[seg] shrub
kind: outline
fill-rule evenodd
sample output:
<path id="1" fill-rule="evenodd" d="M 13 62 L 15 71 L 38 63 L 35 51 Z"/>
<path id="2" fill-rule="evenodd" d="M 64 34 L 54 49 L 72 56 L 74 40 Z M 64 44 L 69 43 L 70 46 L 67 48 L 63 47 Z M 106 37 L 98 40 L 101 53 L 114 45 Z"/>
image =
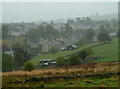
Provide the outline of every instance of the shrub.
<path id="1" fill-rule="evenodd" d="M 87 54 L 88 56 L 93 55 L 93 49 L 90 47 L 89 47 L 85 49 L 87 52 Z"/>
<path id="2" fill-rule="evenodd" d="M 33 71 L 31 70 L 35 69 L 35 67 L 33 63 L 31 62 L 26 62 L 24 65 L 24 70 L 27 71 Z"/>
<path id="3" fill-rule="evenodd" d="M 2 71 L 4 72 L 13 70 L 14 66 L 14 61 L 12 56 L 8 54 L 4 53 L 2 53 Z M 0 58 L 0 60 L 1 60 L 1 59 Z"/>
<path id="4" fill-rule="evenodd" d="M 74 65 L 80 64 L 80 59 L 78 55 L 73 55 L 68 59 L 69 65 L 73 66 Z"/>
<path id="5" fill-rule="evenodd" d="M 64 66 L 65 64 L 64 59 L 62 58 L 57 58 L 56 61 L 57 62 L 57 66 Z"/>
<path id="6" fill-rule="evenodd" d="M 86 50 L 81 50 L 79 53 L 79 57 L 84 60 L 87 56 L 88 55 Z"/>

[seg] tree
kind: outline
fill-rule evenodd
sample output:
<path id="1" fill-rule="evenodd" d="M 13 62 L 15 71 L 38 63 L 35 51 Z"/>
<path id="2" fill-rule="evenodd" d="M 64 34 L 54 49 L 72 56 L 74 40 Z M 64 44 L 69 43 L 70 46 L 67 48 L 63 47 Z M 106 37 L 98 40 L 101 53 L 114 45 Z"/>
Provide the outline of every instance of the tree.
<path id="1" fill-rule="evenodd" d="M 65 27 L 66 32 L 72 32 L 73 30 L 73 28 L 67 23 L 66 22 Z"/>
<path id="2" fill-rule="evenodd" d="M 87 52 L 87 54 L 88 56 L 93 55 L 93 49 L 90 47 L 89 47 L 85 49 Z"/>
<path id="3" fill-rule="evenodd" d="M 27 71 L 31 71 L 35 69 L 35 67 L 33 63 L 28 61 L 28 63 L 27 61 L 24 65 L 24 70 Z"/>
<path id="4" fill-rule="evenodd" d="M 56 60 L 57 66 L 64 66 L 65 64 L 64 59 L 60 57 L 61 58 L 57 58 Z"/>
<path id="5" fill-rule="evenodd" d="M 8 54 L 4 53 L 2 53 L 2 71 L 4 72 L 13 70 L 14 66 L 14 60 L 12 56 Z"/>
<path id="6" fill-rule="evenodd" d="M 86 30 L 86 36 L 88 40 L 92 41 L 93 39 L 94 33 L 92 29 L 93 28 L 90 28 Z"/>
<path id="7" fill-rule="evenodd" d="M 24 66 L 23 65 L 26 61 L 30 60 L 30 56 L 27 50 L 22 47 L 18 44 L 16 44 L 16 46 L 15 44 L 13 48 L 14 52 L 14 57 L 17 68 L 18 67 Z"/>
<path id="8" fill-rule="evenodd" d="M 8 32 L 9 32 L 8 25 L 4 24 L 2 24 L 2 38 L 5 39 L 3 38 L 8 38 L 9 37 Z"/>
<path id="9" fill-rule="evenodd" d="M 108 32 L 106 30 L 102 30 L 98 35 L 98 40 L 105 43 L 105 42 L 110 41 L 111 41 L 111 39 Z"/>
<path id="10" fill-rule="evenodd" d="M 49 51 L 49 52 L 54 54 L 60 50 L 56 47 L 52 47 Z"/>
<path id="11" fill-rule="evenodd" d="M 72 55 L 68 60 L 70 66 L 71 64 L 71 66 L 80 64 L 80 59 L 78 55 Z"/>
<path id="12" fill-rule="evenodd" d="M 84 60 L 87 56 L 88 55 L 86 50 L 81 50 L 79 53 L 79 57 Z"/>

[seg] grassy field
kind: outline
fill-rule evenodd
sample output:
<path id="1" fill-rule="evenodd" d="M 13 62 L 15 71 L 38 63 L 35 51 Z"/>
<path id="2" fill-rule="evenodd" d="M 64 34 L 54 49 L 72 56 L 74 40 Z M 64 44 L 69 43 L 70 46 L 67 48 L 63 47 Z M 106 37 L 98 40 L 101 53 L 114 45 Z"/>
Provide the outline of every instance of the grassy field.
<path id="1" fill-rule="evenodd" d="M 94 60 L 90 61 L 93 62 L 99 62 L 110 61 L 114 61 L 118 60 L 118 39 L 113 39 L 111 43 L 101 45 L 93 48 L 94 54 L 93 56 L 100 56 L 101 58 L 102 59 Z M 89 47 L 96 44 L 99 44 L 99 42 L 96 42 L 88 45 L 86 45 L 82 47 L 77 49 L 78 50 L 66 51 L 58 52 L 54 54 L 46 54 L 39 56 L 33 57 L 31 61 L 32 62 L 36 65 L 38 64 L 40 59 L 50 59 L 48 58 L 53 59 L 55 59 L 59 57 L 63 57 L 67 55 L 69 55 L 78 51 L 84 48 Z"/>
<path id="2" fill-rule="evenodd" d="M 23 44 L 23 42 L 25 38 L 23 37 L 15 37 L 17 38 L 13 38 L 0 40 L 0 44 L 5 44 L 9 47 L 11 47 L 15 44 L 20 43 L 18 44 Z"/>
<path id="3" fill-rule="evenodd" d="M 110 73 L 118 73 L 118 66 L 120 63 L 118 62 L 111 62 L 107 63 L 97 63 L 85 64 L 68 67 L 59 67 L 48 69 L 44 69 L 34 70 L 30 72 L 24 71 L 18 71 L 6 72 L 2 74 L 3 76 L 2 80 L 3 86 L 4 87 L 117 87 L 118 85 L 118 76 L 120 75 L 108 75 L 109 72 Z M 92 76 L 86 77 L 86 75 L 97 75 L 95 74 L 100 74 L 96 76 Z M 84 77 L 76 77 L 76 75 L 82 76 Z M 107 74 L 107 75 L 103 75 L 103 74 Z"/>
<path id="4" fill-rule="evenodd" d="M 96 60 L 92 60 L 92 62 L 99 62 L 112 61 L 117 61 L 118 59 L 118 39 L 114 39 L 113 41 L 112 39 L 112 42 L 108 44 L 106 44 L 93 48 L 94 52 L 94 55 L 92 56 L 100 56 L 103 58 Z"/>

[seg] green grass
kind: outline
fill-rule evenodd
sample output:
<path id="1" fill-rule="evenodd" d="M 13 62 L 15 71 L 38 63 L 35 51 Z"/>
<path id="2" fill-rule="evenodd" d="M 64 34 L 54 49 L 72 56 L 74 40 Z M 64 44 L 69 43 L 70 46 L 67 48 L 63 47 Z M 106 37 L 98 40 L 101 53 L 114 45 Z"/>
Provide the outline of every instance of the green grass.
<path id="1" fill-rule="evenodd" d="M 87 78 L 81 79 L 83 78 L 72 79 L 68 81 L 62 80 L 58 80 L 56 83 L 55 81 L 45 84 L 45 87 L 118 87 L 118 76 L 112 76 L 109 78 Z"/>
<path id="2" fill-rule="evenodd" d="M 112 61 L 117 61 L 118 59 L 118 39 L 113 39 L 111 43 L 102 45 L 97 47 L 93 48 L 94 52 L 94 55 L 92 56 L 100 56 L 103 58 L 96 60 L 92 60 L 92 62 L 99 62 Z"/>

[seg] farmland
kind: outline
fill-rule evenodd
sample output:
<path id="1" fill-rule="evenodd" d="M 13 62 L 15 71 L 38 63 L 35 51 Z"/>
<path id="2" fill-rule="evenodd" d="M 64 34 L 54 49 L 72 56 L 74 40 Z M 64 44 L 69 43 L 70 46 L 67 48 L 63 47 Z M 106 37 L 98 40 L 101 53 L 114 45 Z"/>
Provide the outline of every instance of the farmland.
<path id="1" fill-rule="evenodd" d="M 62 68 L 56 67 L 58 68 L 44 69 L 34 70 L 30 72 L 20 71 L 7 72 L 3 73 L 3 87 L 110 87 L 112 86 L 117 87 L 118 85 L 118 77 L 120 73 L 119 74 L 118 66 L 120 63 L 118 62 L 105 62 L 103 63 L 97 63 L 83 64 L 70 67 L 60 67 Z"/>

